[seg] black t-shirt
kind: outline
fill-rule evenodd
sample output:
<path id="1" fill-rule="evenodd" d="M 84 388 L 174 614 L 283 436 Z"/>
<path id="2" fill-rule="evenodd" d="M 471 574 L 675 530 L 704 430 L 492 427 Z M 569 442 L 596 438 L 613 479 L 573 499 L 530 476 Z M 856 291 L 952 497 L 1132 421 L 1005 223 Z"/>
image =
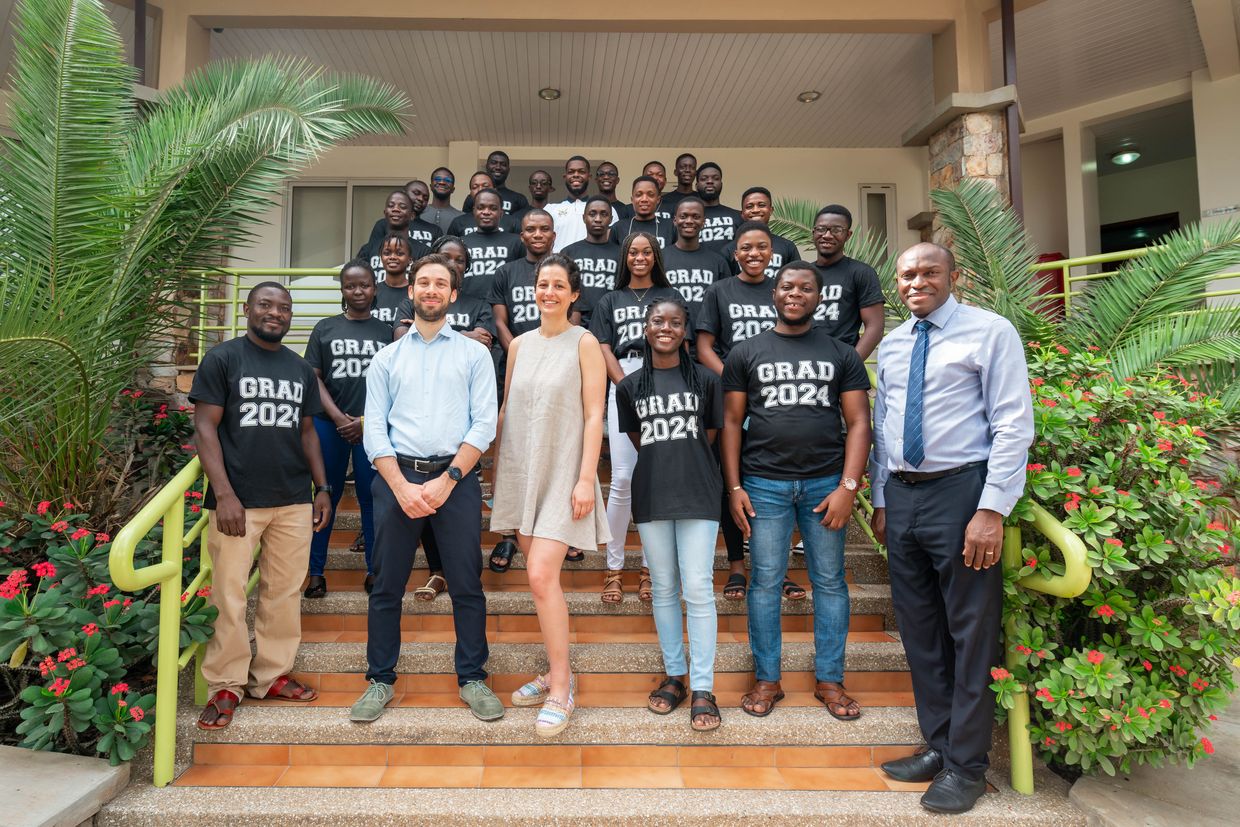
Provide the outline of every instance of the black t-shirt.
<path id="1" fill-rule="evenodd" d="M 311 332 L 305 351 L 305 358 L 308 364 L 319 372 L 332 400 L 341 411 L 352 416 L 360 416 L 364 413 L 367 369 L 374 355 L 392 341 L 392 327 L 373 317 L 361 320 L 348 319 L 343 313 L 319 321 Z"/>
<path id="2" fill-rule="evenodd" d="M 844 455 L 844 434 L 839 402 L 841 392 L 869 389 L 870 385 L 863 362 L 854 349 L 837 340 L 821 328 L 815 327 L 800 336 L 780 335 L 772 329 L 736 345 L 726 361 L 722 379 L 725 392 L 746 392 L 749 423 L 741 459 L 742 475 L 784 480 L 827 477 L 842 472 Z"/>
<path id="3" fill-rule="evenodd" d="M 494 187 L 501 197 L 501 207 L 506 215 L 512 216 L 530 209 L 528 199 L 523 195 L 505 186 Z M 464 212 L 469 213 L 473 207 L 473 195 L 466 197 L 463 207 Z"/>
<path id="4" fill-rule="evenodd" d="M 662 253 L 668 280 L 681 294 L 689 310 L 688 338 L 695 338 L 696 322 L 701 314 L 703 301 L 708 287 L 720 280 L 729 277 L 728 268 L 720 255 L 712 250 L 701 248 L 691 251 L 681 250 L 673 244 L 668 246 Z"/>
<path id="5" fill-rule="evenodd" d="M 658 211 L 667 213 L 670 216 L 674 216 L 677 205 L 684 199 L 696 193 L 682 193 L 674 189 L 673 190 L 662 193 Z"/>
<path id="6" fill-rule="evenodd" d="M 701 388 L 700 394 L 693 393 L 678 367 L 654 370 L 653 395 L 637 399 L 639 373 L 629 374 L 617 387 L 616 394 L 619 431 L 640 435 L 640 445 L 632 482 L 632 509 L 635 522 L 687 519 L 718 520 L 722 490 L 721 476 L 706 431 L 722 428 L 722 393 L 720 379 L 712 372 L 695 363 L 694 368 Z"/>
<path id="7" fill-rule="evenodd" d="M 317 377 L 308 362 L 284 345 L 274 352 L 257 346 L 244 335 L 213 347 L 204 357 L 195 374 L 189 398 L 192 402 L 216 405 L 225 409 L 217 430 L 226 472 L 235 493 L 244 508 L 269 508 L 312 502 L 312 479 L 301 441 L 302 418 L 322 413 Z M 203 502 L 206 509 L 216 508 L 215 486 L 209 486 Z"/>
<path id="8" fill-rule="evenodd" d="M 500 267 L 494 276 L 488 301 L 494 306 L 503 305 L 506 309 L 508 318 L 507 327 L 514 337 L 538 328 L 540 324 L 540 315 L 534 295 L 535 277 L 535 265 L 526 258 L 521 258 L 507 263 Z"/>
<path id="9" fill-rule="evenodd" d="M 603 295 L 614 289 L 616 276 L 618 272 L 620 249 L 617 243 L 612 240 L 601 243 L 594 243 L 587 238 L 567 246 L 560 252 L 576 262 L 580 270 L 582 287 L 578 301 L 574 307 L 582 314 L 582 323 L 587 325 L 591 313 Z"/>
<path id="10" fill-rule="evenodd" d="M 798 248 L 788 239 L 772 233 L 772 256 L 770 262 L 765 270 L 765 275 L 769 278 L 773 278 L 781 266 L 790 262 L 802 260 Z M 720 252 L 728 263 L 731 275 L 739 275 L 741 269 L 735 257 L 736 242 L 734 237 Z"/>
<path id="11" fill-rule="evenodd" d="M 507 262 L 525 258 L 526 251 L 518 235 L 500 231 L 474 233 L 464 238 L 471 262 L 471 268 L 465 273 L 460 295 L 487 300 L 489 299 L 494 274 Z"/>
<path id="12" fill-rule="evenodd" d="M 679 292 L 673 288 L 652 287 L 642 290 L 616 290 L 605 294 L 595 307 L 591 317 L 590 329 L 600 343 L 610 346 L 617 359 L 625 358 L 631 351 L 640 356 L 644 346 L 644 321 L 646 309 L 656 300 L 672 297 L 679 297 Z"/>
<path id="13" fill-rule="evenodd" d="M 669 219 L 657 218 L 649 220 L 642 220 L 633 216 L 619 219 L 611 225 L 611 236 L 619 246 L 629 234 L 640 232 L 647 232 L 655 236 L 659 243 L 660 249 L 665 250 L 674 245 L 676 238 L 676 230 Z"/>
<path id="14" fill-rule="evenodd" d="M 410 239 L 428 247 L 436 239 L 442 236 L 445 232 L 438 225 L 415 217 L 410 223 L 407 234 Z M 367 243 L 372 244 L 380 242 L 385 238 L 389 231 L 386 219 L 380 218 L 374 225 L 369 239 Z"/>
<path id="15" fill-rule="evenodd" d="M 742 223 L 743 219 L 739 211 L 721 204 L 705 207 L 705 224 L 699 235 L 700 244 L 718 252 L 727 249 L 734 238 L 735 229 Z"/>
<path id="16" fill-rule="evenodd" d="M 884 304 L 884 298 L 877 274 L 869 265 L 845 256 L 829 267 L 823 267 L 815 263 L 814 268 L 824 277 L 821 302 L 814 315 L 815 326 L 824 328 L 831 335 L 851 345 L 857 344 L 861 323 L 860 308 Z"/>
<path id="17" fill-rule="evenodd" d="M 656 207 L 655 215 L 661 223 L 666 222 L 670 223 L 672 219 L 675 205 L 674 202 L 668 202 L 665 194 Z M 632 204 L 628 204 L 617 202 L 613 206 L 617 220 L 626 220 L 635 216 L 635 212 Z"/>
<path id="18" fill-rule="evenodd" d="M 380 255 L 383 239 L 387 234 L 383 234 L 377 239 L 369 241 L 359 250 L 357 257 L 369 263 L 377 282 L 382 283 L 385 278 L 385 272 Z M 411 260 L 415 261 L 430 252 L 430 247 L 411 238 L 410 242 L 411 252 Z"/>
<path id="19" fill-rule="evenodd" d="M 487 331 L 493 338 L 496 334 L 492 307 L 489 302 L 478 298 L 464 297 L 458 295 L 458 300 L 449 305 L 446 316 L 447 325 L 460 333 L 480 328 Z M 414 320 L 412 300 L 406 298 L 397 309 L 394 327 L 404 325 L 406 320 Z"/>
<path id="20" fill-rule="evenodd" d="M 449 227 L 448 234 L 464 238 L 479 231 L 479 227 L 472 213 L 467 212 L 453 219 Z M 498 227 L 500 231 L 520 235 L 520 222 L 513 216 L 505 214 L 501 216 Z"/>
<path id="21" fill-rule="evenodd" d="M 750 283 L 738 277 L 730 277 L 716 282 L 707 290 L 700 314 L 695 323 L 697 332 L 706 332 L 715 335 L 714 351 L 724 361 L 736 345 L 774 327 L 777 318 L 772 295 L 774 280 L 769 278 L 761 283 Z"/>
<path id="22" fill-rule="evenodd" d="M 395 327 L 399 320 L 398 309 L 403 301 L 408 301 L 409 291 L 408 285 L 399 288 L 389 286 L 385 279 L 380 281 L 376 287 L 375 299 L 370 312 L 372 317 L 389 325 L 389 342 L 391 328 Z"/>

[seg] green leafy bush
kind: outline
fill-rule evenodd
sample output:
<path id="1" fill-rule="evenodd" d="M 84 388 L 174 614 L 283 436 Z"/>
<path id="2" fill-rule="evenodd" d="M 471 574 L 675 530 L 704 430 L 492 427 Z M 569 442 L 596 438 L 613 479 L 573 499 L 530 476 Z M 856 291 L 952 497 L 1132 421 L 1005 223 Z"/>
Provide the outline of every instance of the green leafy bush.
<path id="1" fill-rule="evenodd" d="M 1240 581 L 1224 574 L 1235 536 L 1222 520 L 1229 502 L 1220 483 L 1203 470 L 1210 429 L 1227 423 L 1227 413 L 1218 401 L 1197 392 L 1191 382 L 1173 373 L 1151 378 L 1113 377 L 1108 361 L 1096 353 L 1030 341 L 1028 355 L 1038 437 L 1030 451 L 1027 497 L 1015 508 L 1013 519 L 1030 520 L 1029 502 L 1038 501 L 1084 541 L 1094 571 L 1091 586 L 1077 599 L 1060 599 L 1016 587 L 1014 579 L 1037 572 L 1060 574 L 1064 568 L 1051 544 L 1030 528 L 1022 533 L 1024 567 L 1007 575 L 1005 613 L 1015 616 L 1015 636 L 1004 643 L 1017 655 L 1017 667 L 993 671 L 1001 710 L 1012 705 L 1012 692 L 1022 683 L 1031 694 L 1031 736 L 1047 762 L 1081 770 L 1126 771 L 1134 764 L 1193 761 L 1214 749 L 1201 733 L 1235 687 L 1231 665 L 1240 653 Z"/>
<path id="2" fill-rule="evenodd" d="M 0 663 L 0 741 L 35 749 L 107 756 L 113 764 L 129 760 L 147 743 L 154 720 L 154 660 L 158 628 L 158 586 L 129 596 L 119 594 L 108 577 L 110 539 L 104 517 L 90 515 L 70 500 L 40 502 L 23 508 L 0 501 Z M 149 400 L 142 392 L 123 391 L 108 438 L 115 446 L 128 445 L 130 479 L 159 478 L 179 470 L 193 453 L 188 441 L 192 428 L 188 410 Z M 180 645 L 208 640 L 217 611 L 206 603 L 207 590 L 184 598 Z M 139 567 L 161 560 L 159 531 L 141 542 L 135 555 Z M 187 526 L 201 517 L 201 491 L 190 491 L 185 502 Z M 194 578 L 198 568 L 198 550 L 190 548 L 183 559 L 186 580 Z"/>

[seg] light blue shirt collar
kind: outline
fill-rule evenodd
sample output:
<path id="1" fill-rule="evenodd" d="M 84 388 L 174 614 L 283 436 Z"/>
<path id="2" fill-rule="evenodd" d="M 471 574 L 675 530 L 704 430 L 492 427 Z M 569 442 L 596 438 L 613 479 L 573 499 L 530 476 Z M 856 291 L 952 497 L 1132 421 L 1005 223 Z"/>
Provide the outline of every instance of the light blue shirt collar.
<path id="1" fill-rule="evenodd" d="M 949 294 L 947 300 L 939 307 L 925 317 L 936 329 L 943 329 L 959 307 L 959 303 L 954 296 Z M 919 320 L 915 315 L 911 320 L 914 323 Z"/>

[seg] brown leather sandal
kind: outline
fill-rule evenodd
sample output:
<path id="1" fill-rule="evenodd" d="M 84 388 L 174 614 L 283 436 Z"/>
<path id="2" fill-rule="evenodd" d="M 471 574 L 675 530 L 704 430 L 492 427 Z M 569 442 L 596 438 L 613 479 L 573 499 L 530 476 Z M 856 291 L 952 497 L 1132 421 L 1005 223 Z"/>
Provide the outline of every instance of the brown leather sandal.
<path id="1" fill-rule="evenodd" d="M 283 675 L 276 679 L 263 697 L 264 699 L 303 702 L 309 702 L 315 700 L 318 696 L 315 690 L 288 675 Z"/>
<path id="2" fill-rule="evenodd" d="M 765 717 L 773 711 L 777 703 L 785 697 L 779 681 L 766 681 L 758 680 L 751 691 L 741 698 L 741 709 L 747 713 L 756 717 Z"/>
<path id="3" fill-rule="evenodd" d="M 422 586 L 414 590 L 415 598 L 422 601 L 432 601 L 441 593 L 446 590 L 447 585 L 446 580 L 441 573 L 436 572 L 430 575 L 426 583 Z"/>
<path id="4" fill-rule="evenodd" d="M 607 570 L 604 576 L 601 597 L 602 602 L 607 603 L 620 603 L 623 599 L 622 576 L 623 572 L 620 570 Z"/>
<path id="5" fill-rule="evenodd" d="M 221 690 L 214 695 L 204 707 L 197 722 L 198 728 L 205 730 L 214 730 L 226 728 L 231 722 L 235 710 L 241 699 L 236 693 L 228 690 Z"/>
<path id="6" fill-rule="evenodd" d="M 848 695 L 841 683 L 817 681 L 814 697 L 823 703 L 830 714 L 837 719 L 843 721 L 852 721 L 861 717 L 861 709 L 858 703 Z M 851 710 L 853 714 L 846 714 Z"/>
<path id="7" fill-rule="evenodd" d="M 640 574 L 638 596 L 640 601 L 649 603 L 653 601 L 652 581 L 648 567 L 641 567 Z"/>

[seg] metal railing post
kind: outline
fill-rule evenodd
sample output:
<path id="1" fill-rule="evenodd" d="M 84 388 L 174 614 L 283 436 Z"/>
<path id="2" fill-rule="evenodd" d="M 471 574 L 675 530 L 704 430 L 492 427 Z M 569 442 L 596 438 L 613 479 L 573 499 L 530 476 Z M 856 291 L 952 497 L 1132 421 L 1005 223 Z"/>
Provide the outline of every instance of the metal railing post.
<path id="1" fill-rule="evenodd" d="M 1013 789 L 1027 796 L 1034 793 L 1032 744 L 1029 735 L 1030 712 L 1027 686 L 1022 686 L 1014 696 L 1014 706 L 1008 710 L 1008 723 L 1010 766 L 1010 779 Z M 1005 570 L 1018 570 L 1022 567 L 1021 554 L 1021 530 L 1019 526 L 1007 526 L 1004 531 L 1004 541 L 1002 553 L 1002 561 Z M 1004 619 L 1005 663 L 1010 672 L 1019 665 L 1012 643 L 1015 636 L 1016 626 L 1014 616 L 1009 614 Z"/>

